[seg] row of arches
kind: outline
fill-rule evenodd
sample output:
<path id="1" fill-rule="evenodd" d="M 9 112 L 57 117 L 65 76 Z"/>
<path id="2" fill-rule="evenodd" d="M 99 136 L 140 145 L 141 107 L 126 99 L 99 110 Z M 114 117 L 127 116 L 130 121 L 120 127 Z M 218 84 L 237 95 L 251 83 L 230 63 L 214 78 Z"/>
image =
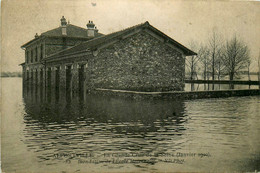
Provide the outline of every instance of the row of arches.
<path id="1" fill-rule="evenodd" d="M 82 92 L 84 89 L 86 76 L 85 71 L 86 73 L 86 64 L 68 64 L 66 65 L 56 66 L 54 67 L 36 68 L 35 67 L 30 69 L 28 67 L 24 72 L 23 77 L 25 86 L 26 85 L 32 85 L 41 86 L 47 89 L 47 90 L 56 89 L 56 90 L 63 89 L 67 91 L 78 92 Z"/>

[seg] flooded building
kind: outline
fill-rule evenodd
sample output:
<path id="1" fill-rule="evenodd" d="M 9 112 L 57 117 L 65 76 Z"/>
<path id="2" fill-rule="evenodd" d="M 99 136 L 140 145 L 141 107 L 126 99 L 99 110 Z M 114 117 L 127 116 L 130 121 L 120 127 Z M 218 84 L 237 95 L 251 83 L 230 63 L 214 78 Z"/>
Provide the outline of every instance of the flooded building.
<path id="1" fill-rule="evenodd" d="M 197 54 L 171 38 L 151 25 L 147 22 L 116 32 L 106 35 L 100 34 L 92 20 L 88 22 L 87 28 L 78 27 L 67 23 L 65 18 L 62 17 L 60 27 L 35 36 L 35 38 L 22 46 L 25 51 L 25 61 L 22 65 L 23 71 L 24 82 L 43 86 L 49 88 L 56 88 L 63 89 L 74 92 L 97 89 L 114 89 L 140 91 L 180 91 L 184 90 L 185 67 L 185 56 L 197 55 Z"/>

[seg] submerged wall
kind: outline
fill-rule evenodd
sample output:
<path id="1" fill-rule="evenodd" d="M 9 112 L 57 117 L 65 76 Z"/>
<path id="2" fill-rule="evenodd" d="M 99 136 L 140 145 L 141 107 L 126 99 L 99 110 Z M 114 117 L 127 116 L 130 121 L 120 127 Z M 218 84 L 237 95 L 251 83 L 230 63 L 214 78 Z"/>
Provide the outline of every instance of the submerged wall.
<path id="1" fill-rule="evenodd" d="M 89 52 L 84 55 L 76 55 L 72 58 L 64 59 L 52 62 L 48 62 L 45 65 L 41 64 L 30 66 L 28 79 L 32 80 L 32 83 L 47 86 L 52 88 L 69 89 L 73 92 L 79 92 L 79 83 L 83 83 L 84 90 L 93 90 L 97 88 L 120 89 L 138 91 L 184 91 L 185 58 L 182 52 L 169 46 L 167 42 L 155 38 L 145 31 L 143 31 L 129 37 L 120 39 L 97 52 Z M 79 73 L 80 69 L 83 64 L 83 74 Z M 39 77 L 41 69 L 43 72 L 43 77 Z M 84 76 L 79 79 L 79 75 Z M 27 78 L 26 73 L 24 78 Z M 43 81 L 39 82 L 41 78 Z M 60 57 L 64 58 L 68 57 Z"/>
<path id="2" fill-rule="evenodd" d="M 260 95 L 260 90 L 258 89 L 253 89 L 233 90 L 225 90 L 199 91 L 195 91 L 165 92 L 140 92 L 130 91 L 118 90 L 102 89 L 98 89 L 94 92 L 97 94 L 102 95 L 116 96 L 123 97 L 140 98 L 144 98 L 165 99 L 187 99 L 185 100 L 194 99 L 215 98 L 229 97 L 242 96 L 247 96 Z"/>

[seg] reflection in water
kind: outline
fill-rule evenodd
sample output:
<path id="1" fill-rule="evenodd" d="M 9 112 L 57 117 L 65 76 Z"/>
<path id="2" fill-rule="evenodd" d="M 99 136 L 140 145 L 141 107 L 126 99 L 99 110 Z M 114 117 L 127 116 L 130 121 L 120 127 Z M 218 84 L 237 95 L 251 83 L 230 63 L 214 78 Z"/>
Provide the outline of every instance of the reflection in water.
<path id="1" fill-rule="evenodd" d="M 4 172 L 105 172 L 109 171 L 114 172 L 157 172 L 232 172 L 236 171 L 253 172 L 260 169 L 259 161 L 260 157 L 260 118 L 260 96 L 246 97 L 235 97 L 216 99 L 205 99 L 184 101 L 162 100 L 149 100 L 145 99 L 137 100 L 115 97 L 107 97 L 90 94 L 80 95 L 73 93 L 66 94 L 58 88 L 53 88 L 49 91 L 44 88 L 28 85 L 23 87 L 23 94 L 21 90 L 21 79 L 2 79 L 3 93 L 2 125 L 2 164 Z M 103 155 L 112 153 L 137 153 L 139 157 L 120 157 L 121 161 L 125 158 L 136 159 L 146 159 L 145 163 L 126 163 L 114 164 L 103 162 L 95 165 L 95 159 L 103 160 L 109 158 Z M 211 157 L 157 157 L 151 154 L 162 154 L 164 153 L 172 154 L 181 153 L 209 153 Z M 84 157 L 91 153 L 96 157 Z M 93 163 L 83 163 L 92 159 Z M 82 158 L 80 154 L 85 154 Z M 144 156 L 150 154 L 148 158 Z"/>
<path id="2" fill-rule="evenodd" d="M 257 85 L 251 85 L 253 86 L 247 85 L 234 85 L 232 86 L 228 84 L 214 84 L 214 90 L 221 90 L 238 89 L 259 89 L 259 86 Z M 201 91 L 212 90 L 213 86 L 212 84 L 192 84 L 186 83 L 185 86 L 184 90 L 187 91 Z"/>
<path id="3" fill-rule="evenodd" d="M 86 95 L 80 94 L 82 97 L 68 95 L 64 95 L 54 90 L 46 94 L 47 99 L 36 97 L 43 96 L 41 88 L 37 89 L 32 87 L 29 92 L 24 91 L 24 98 L 26 115 L 24 117 L 26 125 L 24 132 L 26 139 L 25 141 L 28 147 L 36 152 L 43 153 L 38 155 L 39 161 L 52 161 L 58 159 L 52 156 L 55 153 L 82 153 L 95 152 L 95 155 L 101 155 L 109 151 L 113 153 L 122 152 L 155 153 L 161 153 L 174 152 L 179 147 L 179 143 L 184 143 L 187 139 L 182 138 L 182 134 L 185 129 L 184 125 L 188 118 L 184 113 L 184 101 L 178 101 L 146 100 L 138 101 L 130 99 L 92 95 Z M 70 158 L 74 160 L 79 158 Z"/>
<path id="4" fill-rule="evenodd" d="M 225 84 L 214 84 L 214 87 L 213 86 L 213 84 L 197 84 L 185 83 L 185 87 L 184 90 L 187 91 L 199 91 L 212 90 L 212 88 L 214 88 L 214 90 L 221 90 L 238 89 L 259 89 L 259 86 L 257 85 L 241 85 L 237 84 L 233 85 Z M 238 79 L 235 79 L 239 81 L 239 80 L 244 81 L 248 81 L 249 79 L 247 75 L 240 75 Z M 252 75 L 250 76 L 252 81 L 258 81 L 258 75 Z M 199 80 L 204 78 L 201 76 L 199 76 Z M 227 79 L 221 79 L 224 80 L 229 80 Z"/>

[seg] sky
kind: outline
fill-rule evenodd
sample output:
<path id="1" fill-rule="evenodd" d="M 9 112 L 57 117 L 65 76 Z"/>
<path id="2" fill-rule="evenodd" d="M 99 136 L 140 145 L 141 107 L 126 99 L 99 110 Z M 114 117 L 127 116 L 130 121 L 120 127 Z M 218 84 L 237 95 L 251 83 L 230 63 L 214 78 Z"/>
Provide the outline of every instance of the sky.
<path id="1" fill-rule="evenodd" d="M 192 40 L 197 43 L 206 43 L 213 30 L 217 31 L 223 38 L 224 40 L 229 39 L 235 34 L 248 45 L 251 51 L 252 67 L 252 71 L 257 71 L 257 60 L 259 56 L 260 46 L 260 2 L 252 1 L 209 1 L 203 0 L 195 2 L 191 0 L 97 0 L 2 0 L 1 5 L 1 71 L 21 71 L 19 64 L 24 62 L 24 51 L 20 47 L 25 43 L 33 39 L 35 34 L 39 34 L 49 30 L 60 26 L 60 19 L 63 16 L 73 24 L 84 28 L 90 19 L 94 22 L 101 33 L 108 34 L 147 21 L 152 25 L 180 43 L 188 47 Z"/>

